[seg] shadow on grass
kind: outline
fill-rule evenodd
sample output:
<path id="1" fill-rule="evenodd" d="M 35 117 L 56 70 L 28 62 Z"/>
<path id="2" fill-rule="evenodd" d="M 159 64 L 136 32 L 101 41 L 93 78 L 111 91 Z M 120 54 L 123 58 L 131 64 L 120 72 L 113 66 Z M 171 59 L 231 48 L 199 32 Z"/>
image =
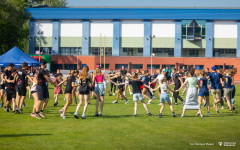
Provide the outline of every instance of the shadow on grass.
<path id="1" fill-rule="evenodd" d="M 13 137 L 20 137 L 33 136 L 48 136 L 53 134 L 0 134 L 0 138 Z"/>

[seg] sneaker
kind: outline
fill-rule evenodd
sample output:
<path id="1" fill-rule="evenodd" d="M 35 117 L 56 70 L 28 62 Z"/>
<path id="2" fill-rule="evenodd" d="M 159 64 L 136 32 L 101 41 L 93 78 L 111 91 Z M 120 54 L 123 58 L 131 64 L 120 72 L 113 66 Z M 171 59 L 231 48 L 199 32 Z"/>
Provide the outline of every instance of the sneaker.
<path id="1" fill-rule="evenodd" d="M 181 117 L 184 117 L 184 115 L 181 115 Z"/>
<path id="2" fill-rule="evenodd" d="M 224 106 L 222 106 L 221 109 L 224 109 Z"/>
<path id="3" fill-rule="evenodd" d="M 99 116 L 102 117 L 103 116 L 101 112 L 99 112 Z"/>
<path id="4" fill-rule="evenodd" d="M 79 119 L 77 111 L 76 113 L 75 111 L 74 116 L 76 119 Z"/>
<path id="5" fill-rule="evenodd" d="M 82 119 L 86 119 L 85 115 L 82 115 Z"/>
<path id="6" fill-rule="evenodd" d="M 63 114 L 59 115 L 64 119 L 66 119 L 65 115 Z"/>
<path id="7" fill-rule="evenodd" d="M 125 100 L 125 104 L 127 104 L 129 100 Z"/>
<path id="8" fill-rule="evenodd" d="M 36 113 L 35 116 L 37 119 L 42 119 L 39 114 Z"/>
<path id="9" fill-rule="evenodd" d="M 9 112 L 9 108 L 8 109 L 7 107 L 6 112 Z"/>
<path id="10" fill-rule="evenodd" d="M 25 107 L 25 102 L 23 102 L 23 107 Z"/>
<path id="11" fill-rule="evenodd" d="M 30 116 L 35 117 L 35 114 L 33 113 L 30 114 L 32 115 Z"/>
<path id="12" fill-rule="evenodd" d="M 64 102 L 66 99 L 67 98 L 64 98 Z"/>
<path id="13" fill-rule="evenodd" d="M 232 109 L 235 110 L 235 109 L 234 105 Z"/>
<path id="14" fill-rule="evenodd" d="M 151 99 L 155 99 L 156 97 L 153 95 Z"/>
<path id="15" fill-rule="evenodd" d="M 202 114 L 201 117 L 204 117 Z"/>
<path id="16" fill-rule="evenodd" d="M 131 93 L 130 91 L 130 95 L 133 95 L 132 91 Z"/>
<path id="17" fill-rule="evenodd" d="M 54 103 L 54 106 L 57 106 L 58 104 L 58 102 Z"/>
<path id="18" fill-rule="evenodd" d="M 196 116 L 197 116 L 201 113 L 197 112 Z"/>
<path id="19" fill-rule="evenodd" d="M 22 109 L 20 109 L 18 108 L 19 113 L 22 114 L 23 114 L 23 113 Z"/>
<path id="20" fill-rule="evenodd" d="M 5 103 L 1 103 L 1 106 L 0 107 L 2 108 L 4 104 Z"/>
<path id="21" fill-rule="evenodd" d="M 160 115 L 157 117 L 162 118 L 162 114 L 158 114 Z"/>
<path id="22" fill-rule="evenodd" d="M 16 108 L 16 113 L 20 113 L 19 108 L 16 107 L 15 110 Z"/>
<path id="23" fill-rule="evenodd" d="M 209 112 L 206 114 L 210 116 L 211 115 Z"/>
<path id="24" fill-rule="evenodd" d="M 150 112 L 146 113 L 150 116 L 152 115 Z"/>
<path id="25" fill-rule="evenodd" d="M 13 114 L 17 114 L 16 111 L 13 111 Z"/>
<path id="26" fill-rule="evenodd" d="M 133 117 L 136 117 L 136 114 L 134 114 Z"/>
<path id="27" fill-rule="evenodd" d="M 178 105 L 178 103 L 174 103 L 174 105 Z"/>
<path id="28" fill-rule="evenodd" d="M 6 106 L 4 106 L 4 110 L 6 111 Z"/>
<path id="29" fill-rule="evenodd" d="M 75 104 L 77 104 L 77 99 L 73 100 L 75 101 Z"/>
<path id="30" fill-rule="evenodd" d="M 206 107 L 206 104 L 208 103 L 204 102 L 203 107 Z"/>
<path id="31" fill-rule="evenodd" d="M 174 111 L 172 114 L 173 117 L 177 117 L 177 116 Z"/>
<path id="32" fill-rule="evenodd" d="M 40 112 L 39 114 L 42 118 L 46 118 L 46 117 L 43 112 Z"/>
<path id="33" fill-rule="evenodd" d="M 233 112 L 232 108 L 230 111 L 231 112 Z"/>
<path id="34" fill-rule="evenodd" d="M 95 116 L 98 117 L 99 117 L 99 115 L 96 111 Z"/>
<path id="35" fill-rule="evenodd" d="M 113 101 L 114 104 L 115 102 L 115 104 L 119 102 L 117 101 Z"/>
<path id="36" fill-rule="evenodd" d="M 63 112 L 63 110 L 59 110 L 60 116 Z"/>
<path id="37" fill-rule="evenodd" d="M 182 104 L 183 107 L 185 105 L 185 101 L 183 101 Z"/>
<path id="38" fill-rule="evenodd" d="M 111 94 L 114 96 L 115 96 L 115 93 Z"/>
<path id="39" fill-rule="evenodd" d="M 149 102 L 146 104 L 151 104 L 152 99 L 151 99 L 147 101 Z"/>
<path id="40" fill-rule="evenodd" d="M 219 113 L 219 109 L 218 111 L 215 112 L 218 113 Z"/>
<path id="41" fill-rule="evenodd" d="M 110 96 L 112 96 L 111 92 L 109 95 Z"/>
<path id="42" fill-rule="evenodd" d="M 157 104 L 160 105 L 162 105 L 162 103 Z"/>

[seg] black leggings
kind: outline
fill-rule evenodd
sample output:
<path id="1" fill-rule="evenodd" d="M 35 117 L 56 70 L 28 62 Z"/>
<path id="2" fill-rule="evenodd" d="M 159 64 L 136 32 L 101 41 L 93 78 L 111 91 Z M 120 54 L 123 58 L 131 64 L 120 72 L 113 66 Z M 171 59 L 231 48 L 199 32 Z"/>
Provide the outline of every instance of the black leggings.
<path id="1" fill-rule="evenodd" d="M 110 91 L 112 94 L 112 90 L 114 87 L 114 94 L 116 90 L 116 85 L 110 82 L 110 88 L 111 86 Z"/>
<path id="2" fill-rule="evenodd" d="M 177 99 L 178 99 L 183 102 L 183 100 L 181 96 L 179 96 L 179 92 L 175 92 L 174 91 L 173 96 L 175 100 L 175 103 L 177 103 Z M 180 87 L 181 86 L 176 86 L 175 85 L 174 90 L 178 90 Z"/>

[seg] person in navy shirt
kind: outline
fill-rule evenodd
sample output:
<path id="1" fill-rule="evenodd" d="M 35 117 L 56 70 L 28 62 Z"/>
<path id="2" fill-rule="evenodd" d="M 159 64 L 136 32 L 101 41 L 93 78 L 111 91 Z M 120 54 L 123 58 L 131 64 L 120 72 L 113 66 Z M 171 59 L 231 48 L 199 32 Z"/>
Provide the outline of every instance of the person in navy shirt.
<path id="1" fill-rule="evenodd" d="M 209 81 L 210 79 L 211 85 L 211 92 L 213 96 L 214 99 L 216 112 L 219 113 L 218 106 L 216 105 L 220 102 L 221 94 L 221 85 L 223 76 L 219 73 L 216 72 L 216 67 L 214 66 L 210 69 L 212 69 L 212 73 L 209 73 L 208 76 Z"/>
<path id="2" fill-rule="evenodd" d="M 224 95 L 227 101 L 228 106 L 231 112 L 232 112 L 231 104 L 230 103 L 230 99 L 229 95 L 231 94 L 233 90 L 232 85 L 232 76 L 234 75 L 228 72 L 230 71 L 226 70 L 225 73 L 224 85 L 223 86 L 224 91 Z"/>

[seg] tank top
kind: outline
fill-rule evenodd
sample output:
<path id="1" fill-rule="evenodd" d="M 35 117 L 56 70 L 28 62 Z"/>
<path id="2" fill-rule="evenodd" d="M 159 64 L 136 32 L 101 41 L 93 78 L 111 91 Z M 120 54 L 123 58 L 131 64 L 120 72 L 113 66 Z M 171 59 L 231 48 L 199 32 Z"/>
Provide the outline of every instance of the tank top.
<path id="1" fill-rule="evenodd" d="M 37 83 L 33 80 L 33 84 L 31 88 L 31 91 L 37 91 L 36 87 Z"/>
<path id="2" fill-rule="evenodd" d="M 102 72 L 100 76 L 95 76 L 95 83 L 103 83 L 103 79 L 104 81 L 103 77 Z"/>
<path id="3" fill-rule="evenodd" d="M 166 93 L 168 88 L 166 81 L 165 83 L 164 81 L 161 85 L 161 93 Z"/>
<path id="4" fill-rule="evenodd" d="M 120 83 L 124 82 L 123 81 L 122 76 L 118 76 L 117 78 L 117 82 Z"/>
<path id="5" fill-rule="evenodd" d="M 79 90 L 80 91 L 85 92 L 89 90 L 91 88 L 89 87 L 90 79 L 88 78 L 84 79 L 86 80 L 80 79 L 79 78 L 80 82 L 81 87 L 80 85 Z"/>

